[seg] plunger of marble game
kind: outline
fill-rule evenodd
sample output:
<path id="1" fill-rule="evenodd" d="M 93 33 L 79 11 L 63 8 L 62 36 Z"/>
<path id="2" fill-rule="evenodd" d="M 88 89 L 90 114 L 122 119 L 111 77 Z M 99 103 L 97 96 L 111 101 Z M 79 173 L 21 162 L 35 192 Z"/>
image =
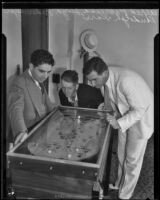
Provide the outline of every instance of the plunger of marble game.
<path id="1" fill-rule="evenodd" d="M 81 120 L 80 121 L 81 117 L 79 114 L 77 118 L 77 123 L 80 124 Z"/>

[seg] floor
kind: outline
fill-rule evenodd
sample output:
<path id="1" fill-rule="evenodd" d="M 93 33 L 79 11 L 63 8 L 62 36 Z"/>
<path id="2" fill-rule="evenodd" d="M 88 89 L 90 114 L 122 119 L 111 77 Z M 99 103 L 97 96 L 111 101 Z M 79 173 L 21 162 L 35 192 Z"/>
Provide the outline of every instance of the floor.
<path id="1" fill-rule="evenodd" d="M 150 199 L 150 200 L 154 199 L 154 139 L 155 138 L 151 137 L 148 142 L 145 154 L 141 172 L 138 182 L 135 189 L 133 197 L 130 199 L 142 199 L 140 200 L 146 199 Z M 111 169 L 110 182 L 114 182 L 116 178 L 117 167 L 117 163 L 118 163 L 116 151 L 117 147 L 117 134 L 115 134 L 113 145 L 112 154 Z M 116 199 L 117 195 L 117 193 L 115 192 L 110 192 L 110 195 L 106 198 L 103 199 Z"/>

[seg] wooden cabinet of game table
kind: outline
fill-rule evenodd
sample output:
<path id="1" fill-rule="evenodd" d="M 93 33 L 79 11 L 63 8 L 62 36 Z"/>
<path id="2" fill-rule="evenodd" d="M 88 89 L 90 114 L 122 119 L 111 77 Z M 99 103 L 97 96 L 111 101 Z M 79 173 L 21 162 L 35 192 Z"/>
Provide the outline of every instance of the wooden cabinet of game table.
<path id="1" fill-rule="evenodd" d="M 7 161 L 11 175 L 12 185 L 16 196 L 20 198 L 56 199 L 71 198 L 90 199 L 97 198 L 101 199 L 108 190 L 108 184 L 110 171 L 113 136 L 111 128 L 106 119 L 106 112 L 99 111 L 95 109 L 88 109 L 67 107 L 59 106 L 50 113 L 30 131 L 27 139 L 23 142 L 15 147 L 7 153 Z"/>

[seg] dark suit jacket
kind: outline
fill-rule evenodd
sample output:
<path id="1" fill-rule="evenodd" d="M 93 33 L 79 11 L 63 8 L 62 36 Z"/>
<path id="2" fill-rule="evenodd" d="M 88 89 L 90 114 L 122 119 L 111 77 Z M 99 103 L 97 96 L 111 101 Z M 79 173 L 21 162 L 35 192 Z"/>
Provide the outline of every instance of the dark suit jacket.
<path id="1" fill-rule="evenodd" d="M 77 92 L 78 101 L 78 105 L 79 107 L 90 108 L 98 108 L 99 104 L 101 104 L 104 100 L 104 99 L 101 93 L 100 89 L 95 88 L 91 86 L 85 84 L 81 84 L 80 82 Z M 62 89 L 60 89 L 59 94 L 61 105 L 66 106 L 73 106 L 72 103 L 69 102 L 68 99 L 63 92 Z"/>
<path id="2" fill-rule="evenodd" d="M 53 109 L 54 105 L 50 100 L 47 94 L 46 90 L 45 89 L 43 95 L 40 89 L 35 83 L 31 77 L 28 73 L 28 70 L 27 70 L 15 80 L 10 89 L 8 99 L 8 116 L 9 118 L 12 131 L 14 137 L 21 132 L 26 130 L 30 127 L 31 127 L 37 122 L 42 119 L 45 115 Z"/>

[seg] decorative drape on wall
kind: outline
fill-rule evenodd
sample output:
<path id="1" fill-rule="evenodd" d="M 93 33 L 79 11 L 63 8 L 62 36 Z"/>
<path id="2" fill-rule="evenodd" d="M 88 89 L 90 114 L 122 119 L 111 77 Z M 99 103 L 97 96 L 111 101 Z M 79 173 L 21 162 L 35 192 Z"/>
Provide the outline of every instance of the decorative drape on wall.
<path id="1" fill-rule="evenodd" d="M 33 51 L 40 48 L 48 50 L 48 10 L 46 9 L 23 9 L 21 10 L 22 36 L 22 46 L 23 66 L 23 71 L 27 68 L 30 60 L 30 56 Z M 48 92 L 48 80 L 46 80 L 44 84 Z"/>

